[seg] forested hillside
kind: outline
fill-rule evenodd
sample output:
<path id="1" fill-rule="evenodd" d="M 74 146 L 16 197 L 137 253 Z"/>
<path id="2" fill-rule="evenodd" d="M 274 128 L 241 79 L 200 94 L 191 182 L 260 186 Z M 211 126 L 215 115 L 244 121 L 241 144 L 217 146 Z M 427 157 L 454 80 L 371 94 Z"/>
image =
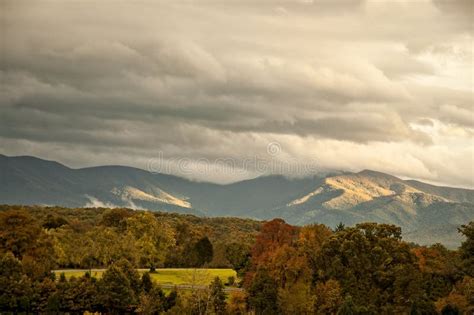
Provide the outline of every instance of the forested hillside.
<path id="1" fill-rule="evenodd" d="M 300 227 L 290 225 L 279 219 L 263 222 L 232 218 L 200 218 L 194 216 L 131 210 L 121 208 L 113 209 L 1 206 L 0 211 L 0 312 L 78 312 L 93 311 L 107 313 L 170 314 L 471 314 L 474 310 L 474 222 L 458 227 L 465 240 L 458 250 L 450 250 L 439 244 L 420 246 L 402 241 L 400 228 L 393 225 L 364 223 L 349 228 L 341 224 L 334 230 L 319 223 Z M 193 290 L 175 289 L 170 292 L 164 292 L 148 273 L 139 273 L 135 268 L 148 268 L 153 275 L 156 267 L 230 267 L 238 272 L 237 284 L 244 290 L 224 291 L 224 283 L 231 280 L 217 278 L 207 287 L 197 287 Z M 89 273 L 68 279 L 63 275 L 57 277 L 51 271 L 60 268 L 107 268 L 99 280 Z"/>
<path id="2" fill-rule="evenodd" d="M 196 216 L 157 212 L 139 211 L 123 208 L 110 209 L 92 208 L 80 208 L 74 209 L 55 207 L 0 206 L 0 211 L 12 217 L 7 219 L 19 222 L 14 227 L 27 237 L 35 237 L 41 236 L 48 245 L 45 249 L 54 250 L 54 263 L 59 268 L 95 268 L 106 267 L 124 257 L 137 267 L 147 268 L 168 267 L 200 267 L 205 265 L 209 267 L 232 267 L 232 263 L 227 259 L 226 250 L 243 247 L 247 251 L 253 243 L 261 225 L 258 221 L 236 218 L 202 218 Z M 14 244 L 15 251 L 20 251 L 29 246 L 27 238 Z M 3 233 L 7 233 L 11 226 L 5 222 Z"/>
<path id="3" fill-rule="evenodd" d="M 53 205 L 75 208 L 80 207 L 122 207 L 192 214 L 200 216 L 227 216 L 267 220 L 279 217 L 291 224 L 302 225 L 318 222 L 334 227 L 340 222 L 349 225 L 368 221 L 381 223 L 394 224 L 402 228 L 404 240 L 425 244 L 437 242 L 453 249 L 459 246 L 461 239 L 456 227 L 474 219 L 474 190 L 435 186 L 415 181 L 404 180 L 388 174 L 367 170 L 356 173 L 341 172 L 290 179 L 280 175 L 264 176 L 225 185 L 194 181 L 174 176 L 150 172 L 135 168 L 120 166 L 105 166 L 77 169 L 71 169 L 59 163 L 26 156 L 10 157 L 0 155 L 0 204 Z"/>

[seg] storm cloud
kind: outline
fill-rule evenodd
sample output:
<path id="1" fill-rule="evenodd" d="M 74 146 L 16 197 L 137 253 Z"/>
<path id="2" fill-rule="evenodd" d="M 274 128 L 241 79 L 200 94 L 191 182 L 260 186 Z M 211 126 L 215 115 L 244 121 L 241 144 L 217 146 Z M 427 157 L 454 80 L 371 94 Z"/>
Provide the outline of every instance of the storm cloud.
<path id="1" fill-rule="evenodd" d="M 62 162 L 74 167 L 108 164 L 122 164 L 146 168 L 150 160 L 159 157 L 172 166 L 180 157 L 195 161 L 196 172 L 182 173 L 179 167 L 171 167 L 165 171 L 201 180 L 228 182 L 259 175 L 259 169 L 251 168 L 238 172 L 198 172 L 203 160 L 230 159 L 241 162 L 253 156 L 283 163 L 315 163 L 320 170 L 351 170 L 372 169 L 443 184 L 474 187 L 473 28 L 473 2 L 468 0 L 448 1 L 304 1 L 228 1 L 158 1 L 148 2 L 102 1 L 1 1 L 0 116 L 0 153 L 11 155 L 33 155 Z M 281 149 L 278 155 L 267 154 L 268 143 L 278 143 Z M 292 174 L 276 167 L 264 172 Z"/>

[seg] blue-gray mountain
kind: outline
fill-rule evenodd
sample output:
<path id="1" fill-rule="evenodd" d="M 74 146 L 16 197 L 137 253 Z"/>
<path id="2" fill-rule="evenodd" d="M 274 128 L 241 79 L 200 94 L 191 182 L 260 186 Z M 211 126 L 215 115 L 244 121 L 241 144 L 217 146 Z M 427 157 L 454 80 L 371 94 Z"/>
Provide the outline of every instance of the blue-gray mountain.
<path id="1" fill-rule="evenodd" d="M 280 217 L 292 224 L 306 224 L 316 222 L 334 226 L 341 222 L 348 225 L 365 221 L 392 223 L 402 227 L 405 239 L 422 244 L 442 243 L 449 247 L 456 247 L 461 240 L 456 228 L 474 219 L 474 190 L 435 186 L 412 180 L 404 180 L 382 173 L 368 170 L 357 173 L 342 173 L 298 179 L 289 179 L 282 176 L 267 176 L 225 185 L 192 181 L 175 176 L 151 173 L 140 169 L 121 166 L 106 166 L 76 169 L 69 168 L 59 163 L 26 156 L 12 157 L 0 155 L 0 204 L 37 204 L 73 207 L 126 207 L 214 216 L 234 216 L 264 219 Z"/>

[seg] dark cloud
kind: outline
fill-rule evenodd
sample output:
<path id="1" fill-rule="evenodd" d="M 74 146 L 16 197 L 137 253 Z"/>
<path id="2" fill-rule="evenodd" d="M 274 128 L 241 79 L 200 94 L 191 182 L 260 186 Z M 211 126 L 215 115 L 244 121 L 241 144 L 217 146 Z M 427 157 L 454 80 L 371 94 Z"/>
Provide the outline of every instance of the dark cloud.
<path id="1" fill-rule="evenodd" d="M 322 167 L 350 169 L 355 168 L 376 168 L 409 175 L 412 169 L 419 169 L 413 176 L 440 179 L 436 168 L 445 163 L 448 151 L 460 165 L 469 162 L 463 145 L 452 143 L 452 134 L 458 134 L 460 143 L 471 143 L 473 127 L 472 90 L 468 89 L 466 65 L 472 67 L 471 35 L 466 34 L 471 3 L 462 1 L 447 5 L 443 2 L 315 1 L 268 1 L 256 2 L 201 2 L 107 3 L 72 2 L 65 4 L 47 1 L 40 3 L 4 1 L 1 17 L 4 26 L 1 31 L 0 148 L 4 154 L 35 154 L 59 159 L 74 165 L 101 163 L 114 158 L 128 165 L 143 166 L 147 158 L 163 151 L 169 156 L 242 158 L 249 155 L 265 153 L 266 143 L 273 141 L 281 142 L 287 154 L 307 162 L 318 149 Z M 336 158 L 345 154 L 357 154 L 352 164 Z M 460 177 L 446 170 L 442 175 L 455 181 Z M 435 161 L 423 152 L 436 152 L 441 157 Z M 382 162 L 392 156 L 398 163 Z M 393 153 L 396 149 L 405 152 L 396 157 Z"/>
<path id="2" fill-rule="evenodd" d="M 473 23 L 474 11 L 474 3 L 470 0 L 433 0 L 433 2 L 440 11 L 455 18 L 461 18 L 466 20 L 462 21 L 462 25 L 466 26 L 468 30 L 473 31 L 474 21 Z M 457 22 L 460 23 L 460 21 Z"/>

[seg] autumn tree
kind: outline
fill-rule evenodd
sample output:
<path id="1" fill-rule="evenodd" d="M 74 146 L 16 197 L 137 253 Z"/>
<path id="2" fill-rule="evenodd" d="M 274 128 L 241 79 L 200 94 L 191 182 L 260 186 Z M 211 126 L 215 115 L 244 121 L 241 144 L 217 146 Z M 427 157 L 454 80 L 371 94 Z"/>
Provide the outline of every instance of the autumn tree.
<path id="1" fill-rule="evenodd" d="M 13 253 L 17 258 L 22 259 L 23 256 L 36 245 L 36 241 L 42 233 L 41 228 L 33 218 L 24 211 L 10 210 L 8 211 L 0 212 L 0 250 L 4 252 L 9 251 Z"/>
<path id="2" fill-rule="evenodd" d="M 277 301 L 279 309 L 282 314 L 299 314 L 303 315 L 308 314 L 314 314 L 314 296 L 311 291 L 310 283 L 305 281 L 299 280 L 299 281 L 278 289 L 278 299 Z"/>
<path id="3" fill-rule="evenodd" d="M 452 290 L 447 296 L 441 297 L 435 303 L 437 311 L 441 313 L 451 311 L 457 310 L 461 314 L 474 314 L 474 278 L 467 276 L 460 281 L 456 283 Z"/>
<path id="4" fill-rule="evenodd" d="M 436 300 L 441 297 L 448 295 L 456 282 L 462 279 L 462 274 L 458 267 L 459 263 L 459 255 L 454 251 L 449 250 L 440 244 L 435 244 L 428 247 L 424 246 L 416 247 L 412 251 L 418 259 L 418 263 L 423 279 L 423 289 L 426 293 L 428 298 L 432 300 Z"/>
<path id="5" fill-rule="evenodd" d="M 261 231 L 257 237 L 251 252 L 252 254 L 252 264 L 257 265 L 262 262 L 265 262 L 275 249 L 279 248 L 285 244 L 290 245 L 296 240 L 297 232 L 297 228 L 290 225 L 281 219 L 274 219 L 263 224 Z"/>
<path id="6" fill-rule="evenodd" d="M 303 253 L 308 261 L 309 264 L 314 268 L 317 262 L 317 258 L 322 247 L 324 243 L 333 233 L 329 228 L 324 225 L 320 224 L 311 224 L 301 228 L 298 238 L 298 245 L 299 251 Z"/>
<path id="7" fill-rule="evenodd" d="M 342 290 L 339 284 L 336 280 L 331 279 L 325 282 L 318 282 L 315 288 L 314 293 L 315 310 L 317 314 L 336 314 L 341 306 L 343 301 L 342 294 Z"/>
<path id="8" fill-rule="evenodd" d="M 232 315 L 242 315 L 246 314 L 247 306 L 247 302 L 246 304 L 247 297 L 245 293 L 245 292 L 238 291 L 234 291 L 230 293 L 228 305 L 227 310 L 228 308 L 228 313 Z"/>

